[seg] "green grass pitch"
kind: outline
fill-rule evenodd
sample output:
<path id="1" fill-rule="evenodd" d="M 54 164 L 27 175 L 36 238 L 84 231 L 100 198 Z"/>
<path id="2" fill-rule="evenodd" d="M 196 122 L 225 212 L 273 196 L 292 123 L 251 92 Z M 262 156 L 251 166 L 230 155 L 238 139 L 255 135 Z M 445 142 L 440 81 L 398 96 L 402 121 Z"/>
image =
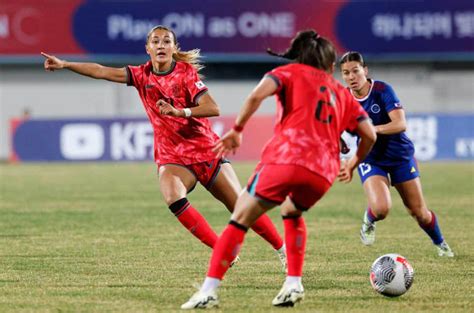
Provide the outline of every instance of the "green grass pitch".
<path id="1" fill-rule="evenodd" d="M 0 312 L 180 312 L 179 308 L 195 291 L 193 284 L 201 283 L 206 273 L 210 250 L 193 237 L 177 222 L 161 199 L 154 165 L 149 163 L 106 164 L 52 164 L 0 165 Z M 221 307 L 213 312 L 474 312 L 474 163 L 421 163 L 422 183 L 429 207 L 437 213 L 442 231 L 456 254 L 455 259 L 440 259 L 429 239 L 406 212 L 398 196 L 393 192 L 393 207 L 388 219 L 378 224 L 376 244 L 371 247 L 362 246 L 357 236 L 366 202 L 357 175 L 350 185 L 335 184 L 325 198 L 305 215 L 308 229 L 308 240 L 303 282 L 306 290 L 306 299 L 293 309 L 271 308 L 271 300 L 279 290 L 284 278 L 278 259 L 270 246 L 250 231 L 241 254 L 241 262 L 229 271 L 220 290 Z M 370 286 L 368 274 L 371 263 L 380 255 L 395 252 L 408 258 L 415 270 L 414 284 L 408 293 L 398 298 L 386 298 L 375 293 Z M 202 188 L 197 188 L 188 198 L 204 215 L 219 234 L 228 221 L 229 213 Z M 235 168 L 244 183 L 253 169 L 253 164 L 237 163 Z M 283 225 L 275 208 L 270 214 L 280 232 Z"/>

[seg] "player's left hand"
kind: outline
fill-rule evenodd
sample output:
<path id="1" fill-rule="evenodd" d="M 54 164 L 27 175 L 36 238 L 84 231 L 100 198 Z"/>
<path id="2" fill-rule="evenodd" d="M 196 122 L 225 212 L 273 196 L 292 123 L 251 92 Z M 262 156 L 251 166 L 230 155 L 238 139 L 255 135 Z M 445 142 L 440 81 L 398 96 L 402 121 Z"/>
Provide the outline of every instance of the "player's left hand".
<path id="1" fill-rule="evenodd" d="M 162 99 L 161 99 L 156 102 L 156 105 L 159 109 L 160 114 L 165 115 L 171 116 L 180 117 L 182 114 L 181 110 L 179 110 L 174 107 L 169 103 L 167 102 Z"/>
<path id="2" fill-rule="evenodd" d="M 242 141 L 242 133 L 240 132 L 236 132 L 236 131 L 232 129 L 226 133 L 215 145 L 213 149 L 213 152 L 217 154 L 217 158 L 225 157 L 226 156 L 230 153 L 235 154 L 235 153 L 240 146 Z"/>

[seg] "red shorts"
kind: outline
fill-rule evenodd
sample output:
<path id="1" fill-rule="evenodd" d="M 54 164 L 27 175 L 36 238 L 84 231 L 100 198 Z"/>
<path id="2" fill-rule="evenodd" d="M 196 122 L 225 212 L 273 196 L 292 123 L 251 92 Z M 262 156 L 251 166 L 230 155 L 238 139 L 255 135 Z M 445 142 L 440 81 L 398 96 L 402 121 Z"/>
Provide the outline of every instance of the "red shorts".
<path id="1" fill-rule="evenodd" d="M 205 188 L 208 189 L 213 185 L 214 181 L 220 170 L 221 164 L 226 163 L 231 163 L 225 159 L 215 159 L 213 160 L 204 162 L 185 165 L 180 164 L 168 163 L 158 165 L 161 166 L 171 164 L 184 167 L 188 169 Z M 195 187 L 195 185 L 187 191 L 188 193 L 192 191 Z"/>
<path id="2" fill-rule="evenodd" d="M 262 200 L 280 205 L 288 196 L 298 210 L 307 210 L 317 202 L 329 189 L 332 185 L 326 179 L 302 166 L 292 165 L 260 164 L 256 169 L 249 181 L 247 187 L 247 191 L 252 195 Z"/>

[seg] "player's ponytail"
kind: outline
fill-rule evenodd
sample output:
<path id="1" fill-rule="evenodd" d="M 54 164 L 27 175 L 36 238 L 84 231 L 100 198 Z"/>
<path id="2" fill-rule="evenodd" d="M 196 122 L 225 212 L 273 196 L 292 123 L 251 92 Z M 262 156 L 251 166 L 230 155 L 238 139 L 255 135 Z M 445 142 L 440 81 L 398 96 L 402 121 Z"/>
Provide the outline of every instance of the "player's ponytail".
<path id="1" fill-rule="evenodd" d="M 188 63 L 192 65 L 198 72 L 202 69 L 205 67 L 199 62 L 201 57 L 200 53 L 200 49 L 196 49 L 185 51 L 181 51 L 179 47 L 178 47 L 177 51 L 174 55 L 173 53 L 173 57 L 176 61 L 180 61 Z"/>
<path id="2" fill-rule="evenodd" d="M 176 53 L 173 54 L 173 59 L 176 61 L 180 61 L 188 63 L 194 67 L 198 72 L 205 67 L 200 63 L 201 54 L 200 56 L 200 49 L 196 49 L 185 51 L 181 51 L 175 32 L 171 28 L 161 25 L 157 25 L 151 29 L 148 33 L 147 38 L 147 42 L 154 31 L 158 29 L 164 30 L 170 32 L 173 36 L 174 43 L 176 47 Z"/>
<path id="3" fill-rule="evenodd" d="M 271 55 L 276 56 L 294 61 L 298 63 L 306 64 L 328 72 L 331 72 L 336 59 L 336 54 L 335 49 L 331 42 L 318 34 L 315 30 L 307 30 L 298 32 L 292 40 L 289 48 L 283 53 L 277 53 L 268 47 L 267 53 Z"/>

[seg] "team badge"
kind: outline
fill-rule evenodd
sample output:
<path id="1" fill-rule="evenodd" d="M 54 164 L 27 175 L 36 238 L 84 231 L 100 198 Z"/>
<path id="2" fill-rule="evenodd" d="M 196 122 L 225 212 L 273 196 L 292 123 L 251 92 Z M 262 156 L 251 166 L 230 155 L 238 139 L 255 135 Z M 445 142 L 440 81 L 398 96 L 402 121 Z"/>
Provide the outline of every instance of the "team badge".
<path id="1" fill-rule="evenodd" d="M 195 86 L 199 89 L 205 88 L 205 84 L 201 81 L 197 81 L 196 83 L 195 81 Z"/>
<path id="2" fill-rule="evenodd" d="M 377 104 L 373 104 L 370 108 L 371 112 L 376 114 L 380 112 L 380 110 L 381 110 L 379 105 Z"/>

